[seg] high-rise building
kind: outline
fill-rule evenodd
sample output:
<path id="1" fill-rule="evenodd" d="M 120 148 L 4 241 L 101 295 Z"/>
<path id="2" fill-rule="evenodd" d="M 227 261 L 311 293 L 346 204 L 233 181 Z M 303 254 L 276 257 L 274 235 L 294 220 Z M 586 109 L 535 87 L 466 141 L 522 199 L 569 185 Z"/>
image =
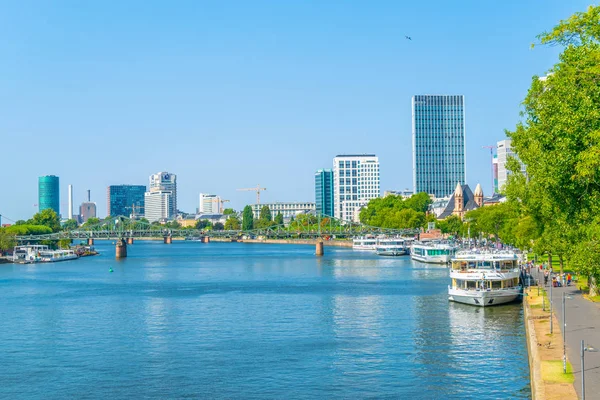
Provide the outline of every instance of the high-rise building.
<path id="1" fill-rule="evenodd" d="M 498 184 L 497 184 L 499 193 L 503 191 L 508 179 L 510 172 L 507 168 L 507 162 L 509 157 L 512 157 L 516 159 L 520 162 L 516 153 L 512 150 L 511 143 L 512 142 L 509 138 L 505 140 L 499 141 L 497 143 L 497 156 Z M 521 172 L 524 173 L 526 172 L 524 163 L 520 163 L 521 165 Z"/>
<path id="2" fill-rule="evenodd" d="M 498 155 L 494 153 L 493 160 L 493 181 L 494 185 L 493 190 L 494 193 L 499 193 L 498 180 Z"/>
<path id="3" fill-rule="evenodd" d="M 340 219 L 348 221 L 352 221 L 356 219 L 356 211 L 361 207 L 365 205 L 372 199 L 380 196 L 380 184 L 379 161 L 377 156 L 373 154 L 365 154 L 361 155 L 337 155 L 333 160 L 334 206 L 334 217 Z"/>
<path id="4" fill-rule="evenodd" d="M 200 193 L 199 198 L 199 213 L 204 214 L 218 214 L 222 212 L 221 207 L 221 198 L 217 195 L 202 193 Z"/>
<path id="5" fill-rule="evenodd" d="M 415 193 L 424 192 L 431 194 L 438 198 L 450 196 L 458 183 L 464 184 L 466 180 L 465 125 L 464 95 L 417 95 L 412 97 L 412 135 L 413 157 L 413 188 Z"/>
<path id="6" fill-rule="evenodd" d="M 169 199 L 168 213 L 167 220 L 175 217 L 177 213 L 177 188 L 176 175 L 168 172 L 160 172 L 150 176 L 150 181 L 149 192 L 164 192 L 170 194 Z"/>
<path id="7" fill-rule="evenodd" d="M 96 203 L 87 201 L 89 202 L 84 202 L 80 205 L 79 210 L 79 218 L 81 223 L 85 223 L 88 219 L 93 217 L 97 217 L 97 210 Z"/>
<path id="8" fill-rule="evenodd" d="M 333 170 L 329 169 L 321 169 L 316 171 L 315 176 L 315 192 L 316 212 L 323 215 L 333 216 L 334 212 L 334 193 L 333 174 Z"/>
<path id="9" fill-rule="evenodd" d="M 112 185 L 107 187 L 107 212 L 109 216 L 123 216 L 127 217 L 136 216 L 144 216 L 145 211 L 144 207 L 145 203 L 145 198 L 146 186 L 142 185 Z"/>
<path id="10" fill-rule="evenodd" d="M 171 214 L 172 198 L 172 193 L 169 191 L 155 191 L 145 192 L 145 217 L 149 222 L 160 221 L 165 221 L 173 218 L 175 215 Z"/>
<path id="11" fill-rule="evenodd" d="M 68 185 L 68 220 L 73 219 L 73 187 L 72 185 Z"/>
<path id="12" fill-rule="evenodd" d="M 54 210 L 58 216 L 60 213 L 60 206 L 59 183 L 59 177 L 52 175 L 39 177 L 38 182 L 38 198 L 39 212 L 49 208 Z"/>
<path id="13" fill-rule="evenodd" d="M 310 213 L 315 211 L 315 203 L 309 202 L 278 202 L 274 203 L 268 203 L 252 204 L 253 218 L 258 219 L 260 216 L 260 212 L 263 207 L 267 206 L 271 213 L 273 220 L 280 212 L 285 220 L 294 217 L 300 214 Z"/>

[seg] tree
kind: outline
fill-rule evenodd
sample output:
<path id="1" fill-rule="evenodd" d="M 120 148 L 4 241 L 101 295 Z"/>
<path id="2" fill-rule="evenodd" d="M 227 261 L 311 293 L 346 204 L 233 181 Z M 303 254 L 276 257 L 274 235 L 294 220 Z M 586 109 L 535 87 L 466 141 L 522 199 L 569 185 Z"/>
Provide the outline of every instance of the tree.
<path id="1" fill-rule="evenodd" d="M 0 254 L 4 253 L 5 251 L 13 249 L 16 245 L 16 241 L 15 234 L 8 231 L 6 229 L 0 228 Z"/>
<path id="2" fill-rule="evenodd" d="M 74 219 L 70 219 L 66 221 L 63 223 L 62 228 L 64 230 L 71 230 L 75 229 L 79 226 L 77 221 Z"/>
<path id="3" fill-rule="evenodd" d="M 378 227 L 402 229 L 417 228 L 423 226 L 427 219 L 426 212 L 432 199 L 425 193 L 418 193 L 405 200 L 399 196 L 387 196 L 383 198 L 372 199 L 360 212 L 360 221 L 365 224 Z"/>
<path id="4" fill-rule="evenodd" d="M 508 202 L 489 206 L 481 207 L 466 213 L 465 218 L 468 219 L 475 224 L 479 231 L 486 233 L 495 237 L 496 242 L 499 242 L 501 237 L 506 238 L 510 234 L 503 229 L 515 221 L 518 216 L 517 210 L 513 204 Z M 511 241 L 505 240 L 506 243 Z"/>
<path id="5" fill-rule="evenodd" d="M 251 230 L 252 230 L 254 226 L 253 214 L 251 206 L 248 205 L 243 209 L 242 230 L 246 231 Z"/>
<path id="6" fill-rule="evenodd" d="M 526 179 L 516 171 L 513 164 L 508 166 L 514 173 L 507 185 L 507 196 L 523 205 L 522 217 L 529 217 L 527 232 L 540 234 L 533 242 L 536 252 L 545 251 L 551 260 L 551 254 L 558 254 L 562 264 L 562 258 L 570 259 L 576 270 L 589 276 L 592 281 L 600 279 L 600 263 L 596 262 L 598 233 L 591 221 L 599 221 L 600 211 L 600 6 L 590 6 L 586 12 L 577 13 L 568 19 L 560 22 L 554 29 L 539 36 L 540 43 L 566 46 L 559 57 L 559 61 L 548 73 L 544 79 L 533 78 L 532 83 L 524 102 L 523 120 L 513 132 L 506 132 L 512 140 L 512 145 L 520 160 L 526 165 L 527 173 Z"/>
<path id="7" fill-rule="evenodd" d="M 15 225 L 23 225 L 27 224 L 27 221 L 23 220 L 17 220 L 15 223 Z"/>
<path id="8" fill-rule="evenodd" d="M 205 219 L 201 219 L 196 222 L 196 229 L 203 230 L 209 229 L 213 228 L 211 221 Z"/>
<path id="9" fill-rule="evenodd" d="M 224 224 L 220 222 L 216 222 L 213 226 L 213 230 L 218 231 L 224 230 Z"/>
<path id="10" fill-rule="evenodd" d="M 225 210 L 224 208 L 223 215 L 228 215 L 235 214 L 235 210 L 232 208 L 226 208 Z"/>
<path id="11" fill-rule="evenodd" d="M 91 217 L 81 226 L 87 227 L 98 224 L 102 221 L 99 218 L 95 217 Z M 108 217 L 107 218 L 108 220 Z"/>
<path id="12" fill-rule="evenodd" d="M 272 221 L 272 217 L 271 212 L 268 206 L 264 205 L 261 209 L 260 212 L 259 219 L 265 221 Z"/>
<path id="13" fill-rule="evenodd" d="M 70 249 L 71 239 L 60 239 L 58 242 L 58 247 L 62 249 Z"/>
<path id="14" fill-rule="evenodd" d="M 41 225 L 49 227 L 53 232 L 57 232 L 61 230 L 60 221 L 59 217 L 54 210 L 50 209 L 44 209 L 34 215 L 30 221 L 28 221 L 28 224 L 35 225 Z"/>
<path id="15" fill-rule="evenodd" d="M 234 216 L 230 216 L 226 221 L 224 226 L 225 230 L 239 230 L 241 226 L 238 218 Z"/>
<path id="16" fill-rule="evenodd" d="M 276 225 L 283 225 L 284 223 L 284 219 L 282 214 L 280 213 L 282 212 L 278 212 L 278 213 L 275 217 L 274 221 Z"/>

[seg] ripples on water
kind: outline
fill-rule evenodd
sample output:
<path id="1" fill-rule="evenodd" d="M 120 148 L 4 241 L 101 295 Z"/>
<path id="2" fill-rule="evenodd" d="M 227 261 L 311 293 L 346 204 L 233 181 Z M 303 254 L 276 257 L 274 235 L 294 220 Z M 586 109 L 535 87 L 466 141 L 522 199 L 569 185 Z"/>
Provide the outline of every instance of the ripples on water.
<path id="1" fill-rule="evenodd" d="M 447 302 L 447 269 L 415 263 L 405 258 L 380 258 L 370 253 L 327 248 L 325 257 L 316 258 L 312 246 L 179 243 L 171 245 L 138 242 L 129 248 L 129 259 L 115 261 L 113 245 L 98 244 L 102 256 L 48 265 L 0 265 L 0 341 L 4 350 L 0 354 L 0 398 L 67 398 L 90 399 L 121 398 L 329 398 L 499 399 L 531 397 L 521 308 L 519 304 L 482 309 Z"/>

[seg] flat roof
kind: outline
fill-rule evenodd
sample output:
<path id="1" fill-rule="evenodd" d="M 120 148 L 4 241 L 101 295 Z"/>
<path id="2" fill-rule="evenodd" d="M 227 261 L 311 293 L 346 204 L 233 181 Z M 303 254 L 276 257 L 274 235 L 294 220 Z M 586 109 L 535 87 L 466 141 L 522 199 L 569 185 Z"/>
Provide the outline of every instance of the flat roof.
<path id="1" fill-rule="evenodd" d="M 341 157 L 376 157 L 376 155 L 374 154 L 347 154 L 343 155 L 337 155 L 335 156 L 336 158 Z"/>

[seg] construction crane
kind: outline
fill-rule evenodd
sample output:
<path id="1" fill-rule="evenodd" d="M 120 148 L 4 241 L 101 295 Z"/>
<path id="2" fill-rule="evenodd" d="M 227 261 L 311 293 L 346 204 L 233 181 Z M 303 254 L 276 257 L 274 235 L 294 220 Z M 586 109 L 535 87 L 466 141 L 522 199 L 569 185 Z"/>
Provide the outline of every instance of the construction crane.
<path id="1" fill-rule="evenodd" d="M 260 187 L 260 185 L 258 185 L 254 188 L 248 188 L 236 189 L 239 191 L 254 191 L 256 192 L 257 200 L 257 204 L 260 204 L 260 191 L 265 190 L 267 189 L 265 188 Z"/>
<path id="2" fill-rule="evenodd" d="M 224 210 L 223 205 L 226 202 L 230 202 L 230 200 L 225 200 L 217 198 L 215 198 L 210 201 L 212 202 L 218 202 L 219 204 L 219 213 L 222 214 Z"/>
<path id="3" fill-rule="evenodd" d="M 494 146 L 482 146 L 482 148 L 485 148 L 490 150 L 490 154 L 491 160 L 490 159 L 491 164 L 491 168 L 492 186 L 492 193 L 495 193 L 494 174 L 494 160 L 493 149 L 496 147 Z"/>

